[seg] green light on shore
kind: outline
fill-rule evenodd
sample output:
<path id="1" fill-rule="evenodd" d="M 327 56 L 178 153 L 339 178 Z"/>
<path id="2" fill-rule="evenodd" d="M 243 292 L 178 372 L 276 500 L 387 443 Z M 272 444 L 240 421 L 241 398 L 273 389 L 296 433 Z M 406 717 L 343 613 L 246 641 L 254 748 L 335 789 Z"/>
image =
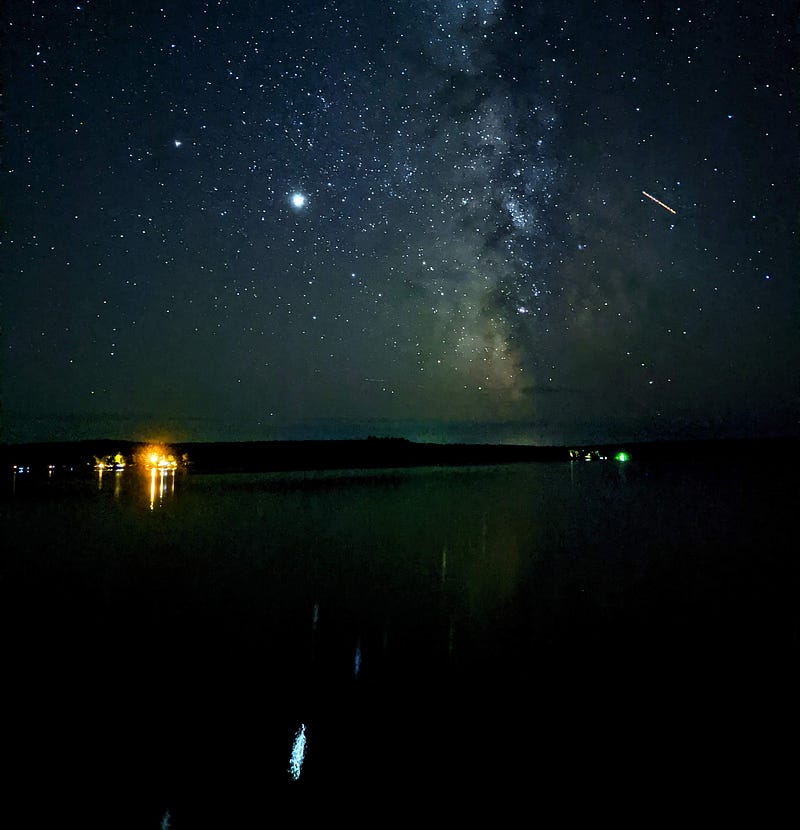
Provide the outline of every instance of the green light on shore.
<path id="1" fill-rule="evenodd" d="M 620 462 L 625 462 L 629 460 L 629 455 L 625 452 L 620 452 L 616 454 L 615 459 L 616 460 Z"/>

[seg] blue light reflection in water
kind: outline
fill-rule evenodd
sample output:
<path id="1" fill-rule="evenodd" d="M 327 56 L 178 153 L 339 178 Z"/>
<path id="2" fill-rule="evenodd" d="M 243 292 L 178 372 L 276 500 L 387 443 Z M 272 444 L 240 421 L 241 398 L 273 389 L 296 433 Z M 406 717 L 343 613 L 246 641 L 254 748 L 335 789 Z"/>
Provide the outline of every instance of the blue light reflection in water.
<path id="1" fill-rule="evenodd" d="M 294 780 L 298 780 L 301 774 L 306 750 L 306 729 L 305 724 L 301 724 L 296 733 L 294 740 L 290 758 L 290 774 Z"/>

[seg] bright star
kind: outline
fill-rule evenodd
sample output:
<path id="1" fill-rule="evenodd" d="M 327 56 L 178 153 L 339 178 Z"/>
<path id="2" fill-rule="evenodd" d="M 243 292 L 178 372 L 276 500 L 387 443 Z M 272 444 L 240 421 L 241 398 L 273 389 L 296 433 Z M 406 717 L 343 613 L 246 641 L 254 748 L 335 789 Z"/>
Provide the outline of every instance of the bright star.
<path id="1" fill-rule="evenodd" d="M 291 195 L 291 203 L 294 208 L 299 209 L 303 208 L 306 204 L 307 200 L 305 195 L 298 192 L 296 192 Z"/>

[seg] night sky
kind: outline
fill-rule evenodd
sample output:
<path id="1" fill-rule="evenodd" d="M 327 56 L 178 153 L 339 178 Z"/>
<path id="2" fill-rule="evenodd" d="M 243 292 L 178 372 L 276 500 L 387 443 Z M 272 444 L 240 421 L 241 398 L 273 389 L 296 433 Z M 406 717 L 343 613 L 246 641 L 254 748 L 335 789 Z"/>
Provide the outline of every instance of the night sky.
<path id="1" fill-rule="evenodd" d="M 799 434 L 800 428 L 800 295 L 798 291 L 798 8 L 796 2 L 637 2 L 411 1 L 129 0 L 7 0 L 3 32 L 2 191 L 2 441 L 116 438 L 184 441 L 397 436 L 426 441 L 553 443 Z"/>

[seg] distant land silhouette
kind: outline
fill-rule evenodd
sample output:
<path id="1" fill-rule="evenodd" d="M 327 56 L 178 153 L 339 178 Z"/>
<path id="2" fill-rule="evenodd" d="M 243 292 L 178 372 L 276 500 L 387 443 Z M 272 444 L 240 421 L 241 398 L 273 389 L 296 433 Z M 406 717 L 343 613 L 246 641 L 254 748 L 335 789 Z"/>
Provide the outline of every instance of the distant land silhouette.
<path id="1" fill-rule="evenodd" d="M 727 459 L 786 461 L 800 457 L 800 439 L 724 439 L 707 441 L 625 442 L 597 445 L 541 446 L 525 445 L 420 443 L 393 437 L 371 437 L 366 439 L 342 440 L 228 442 L 185 442 L 169 444 L 168 450 L 188 472 L 213 473 L 332 470 L 440 466 L 467 466 L 538 462 L 612 460 L 622 451 L 633 461 Z M 149 443 L 129 440 L 100 439 L 69 442 L 6 444 L 0 447 L 6 471 L 22 468 L 31 473 L 65 469 L 75 472 L 93 469 L 98 458 L 120 455 L 131 464 Z"/>

